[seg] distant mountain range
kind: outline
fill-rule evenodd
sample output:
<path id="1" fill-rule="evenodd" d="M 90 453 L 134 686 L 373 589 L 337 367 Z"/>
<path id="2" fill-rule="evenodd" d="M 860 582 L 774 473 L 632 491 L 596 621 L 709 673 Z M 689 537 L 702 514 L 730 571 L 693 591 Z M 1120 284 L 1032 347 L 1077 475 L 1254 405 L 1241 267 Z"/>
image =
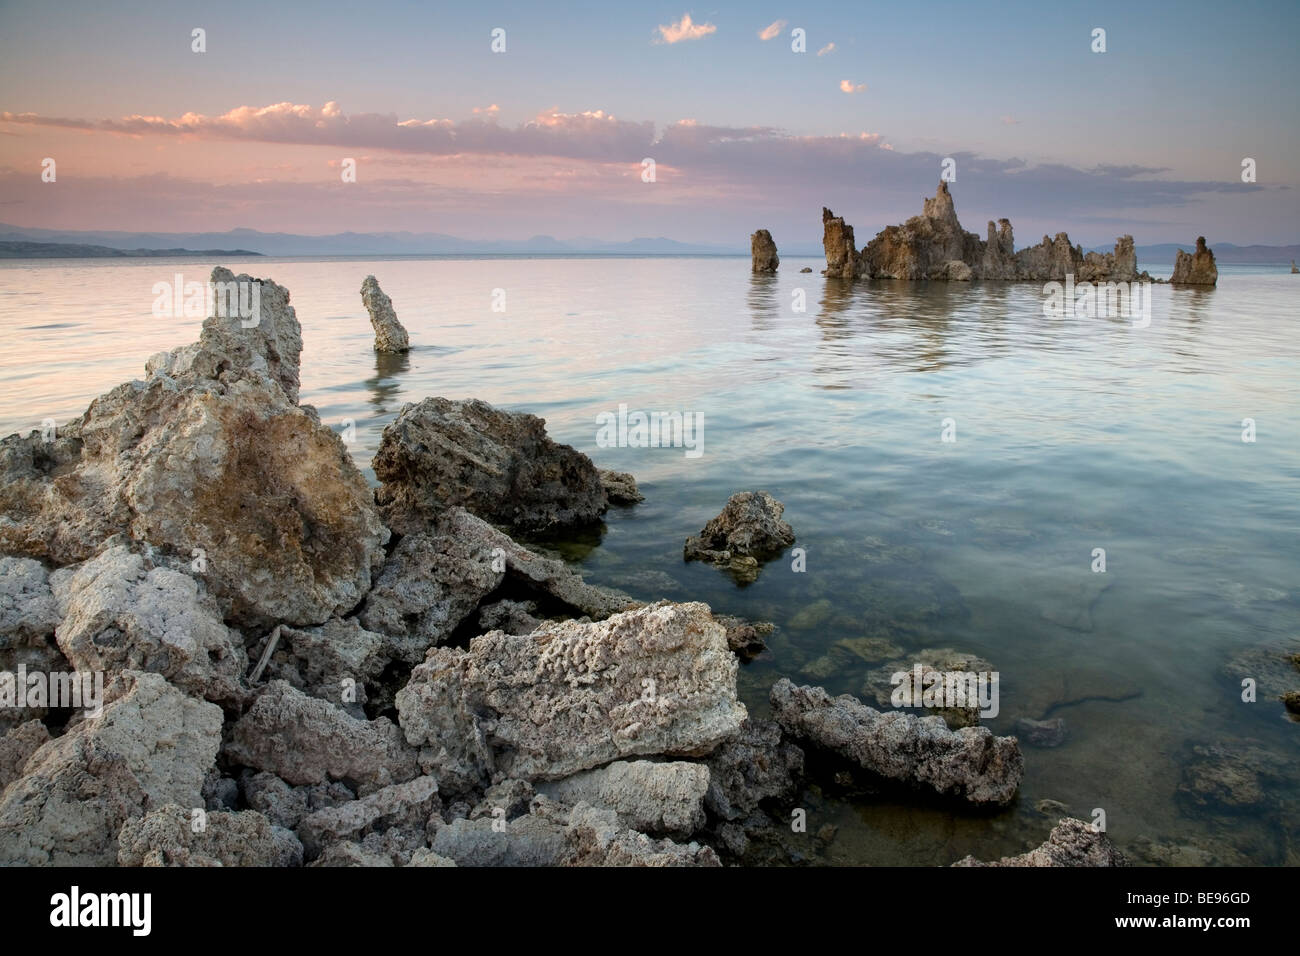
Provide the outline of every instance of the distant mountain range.
<path id="1" fill-rule="evenodd" d="M 482 255 L 749 255 L 748 244 L 689 243 L 662 237 L 614 241 L 585 238 L 562 240 L 549 236 L 537 236 L 524 240 L 469 240 L 439 233 L 388 232 L 374 233 L 348 232 L 319 236 L 261 232 L 243 228 L 217 233 L 155 233 L 54 230 L 19 227 L 0 223 L 0 258 L 30 257 L 169 256 L 255 256 Z M 1275 246 L 1210 243 L 1219 264 L 1287 263 L 1300 257 L 1300 245 Z M 1144 264 L 1173 263 L 1177 249 L 1192 250 L 1194 243 L 1164 243 L 1136 247 L 1137 258 Z M 823 252 L 820 242 L 791 242 L 779 248 L 780 254 L 791 257 L 820 257 Z M 1112 245 L 1092 247 L 1101 252 L 1113 251 Z"/>
<path id="2" fill-rule="evenodd" d="M 204 257 L 225 256 L 260 256 L 260 253 L 239 249 L 212 249 L 194 250 L 182 248 L 151 249 L 147 248 L 120 249 L 106 246 L 71 243 L 56 243 L 21 241 L 0 241 L 0 258 L 100 258 L 186 256 Z"/>

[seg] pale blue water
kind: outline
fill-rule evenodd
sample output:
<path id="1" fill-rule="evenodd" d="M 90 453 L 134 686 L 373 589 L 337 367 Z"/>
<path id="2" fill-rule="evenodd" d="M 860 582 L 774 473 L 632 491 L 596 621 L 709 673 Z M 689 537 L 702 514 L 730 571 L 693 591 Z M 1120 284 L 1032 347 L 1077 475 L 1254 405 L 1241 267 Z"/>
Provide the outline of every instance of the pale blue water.
<path id="1" fill-rule="evenodd" d="M 588 577 L 647 598 L 701 599 L 720 610 L 777 622 L 769 653 L 741 670 L 746 704 L 763 714 L 768 687 L 780 676 L 859 694 L 872 663 L 837 657 L 827 677 L 805 675 L 837 640 L 869 636 L 890 640 L 904 652 L 947 646 L 986 657 L 1003 675 L 998 733 L 1023 714 L 1064 717 L 1070 737 L 1059 749 L 1025 748 L 1026 774 L 1018 805 L 999 815 L 977 815 L 891 797 L 848 800 L 808 793 L 809 831 L 836 822 L 835 840 L 804 855 L 819 862 L 946 864 L 969 852 L 991 857 L 1039 843 L 1057 818 L 1034 809 L 1040 799 L 1058 800 L 1083 819 L 1104 808 L 1111 837 L 1141 862 L 1157 858 L 1142 840 L 1182 847 L 1182 863 L 1300 863 L 1296 758 L 1300 732 L 1274 700 L 1245 704 L 1224 664 L 1242 649 L 1300 638 L 1300 328 L 1300 278 L 1279 267 L 1223 267 L 1217 289 L 1155 288 L 1149 329 L 1121 319 L 1044 319 L 1040 285 L 862 283 L 851 287 L 796 270 L 817 260 L 785 259 L 777 278 L 754 278 L 739 258 L 463 259 L 260 260 L 222 263 L 287 285 L 304 328 L 302 396 L 328 423 L 357 422 L 353 457 L 366 472 L 381 431 L 403 404 L 432 394 L 478 398 L 545 416 L 552 436 L 639 478 L 646 503 L 610 512 L 602 533 L 563 546 Z M 87 260 L 0 263 L 0 434 L 77 416 L 92 397 L 141 372 L 149 353 L 196 339 L 199 320 L 153 320 L 151 286 L 177 273 L 202 281 L 212 262 Z M 737 490 L 765 489 L 784 502 L 808 571 L 794 574 L 787 554 L 744 589 L 714 567 L 682 563 L 681 547 Z M 1208 812 L 1175 797 L 1193 743 L 1219 743 L 1265 767 L 1263 796 L 1233 814 Z M 595 416 L 622 403 L 637 409 L 702 413 L 704 455 L 688 460 L 680 449 L 597 448 Z M 415 347 L 408 360 L 378 366 L 358 288 L 371 271 L 390 295 Z M 1091 572 L 1093 548 L 1106 549 L 1107 573 Z M 1242 419 L 1255 419 L 1258 441 L 1242 443 Z M 955 420 L 957 442 L 940 442 L 943 418 Z M 492 312 L 493 289 L 505 289 L 506 312 Z M 797 289 L 806 292 L 806 313 L 791 309 Z"/>

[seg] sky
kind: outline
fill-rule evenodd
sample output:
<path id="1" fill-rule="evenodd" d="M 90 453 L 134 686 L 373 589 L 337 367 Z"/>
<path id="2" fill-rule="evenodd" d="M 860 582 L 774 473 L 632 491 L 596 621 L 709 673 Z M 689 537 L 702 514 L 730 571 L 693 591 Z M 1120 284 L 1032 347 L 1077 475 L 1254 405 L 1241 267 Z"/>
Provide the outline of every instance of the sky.
<path id="1" fill-rule="evenodd" d="M 945 159 L 954 159 L 951 190 L 964 226 L 984 237 L 987 219 L 1011 218 L 1018 248 L 1061 230 L 1088 247 L 1131 232 L 1140 244 L 1193 241 L 1286 244 L 1300 239 L 1300 2 L 834 3 L 438 4 L 384 0 L 357 3 L 0 2 L 0 222 L 27 227 L 134 231 L 435 232 L 476 239 L 664 237 L 741 246 L 753 229 L 770 228 L 777 242 L 820 240 L 822 205 L 854 224 L 860 245 L 882 227 L 919 213 L 922 197 L 933 194 Z M 1244 160 L 1254 159 L 1255 182 L 1242 182 Z M 54 159 L 54 182 L 41 179 L 45 159 Z M 194 51 L 193 30 L 203 29 L 204 52 Z M 1096 29 L 1105 30 L 1105 51 L 1094 52 Z M 343 181 L 348 159 L 355 160 L 355 182 Z"/>

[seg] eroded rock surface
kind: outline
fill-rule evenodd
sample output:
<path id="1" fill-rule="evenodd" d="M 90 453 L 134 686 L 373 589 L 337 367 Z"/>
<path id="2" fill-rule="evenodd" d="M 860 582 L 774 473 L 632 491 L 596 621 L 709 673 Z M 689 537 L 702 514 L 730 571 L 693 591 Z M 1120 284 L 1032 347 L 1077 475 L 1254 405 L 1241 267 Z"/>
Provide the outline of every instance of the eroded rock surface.
<path id="1" fill-rule="evenodd" d="M 1181 249 L 1177 251 L 1174 269 L 1170 282 L 1176 284 L 1216 285 L 1218 276 L 1217 267 L 1212 251 L 1206 245 L 1204 236 L 1197 238 L 1194 252 L 1189 254 Z"/>
<path id="2" fill-rule="evenodd" d="M 637 761 L 620 761 L 553 782 L 539 784 L 536 791 L 558 802 L 571 806 L 584 803 L 613 810 L 622 826 L 645 833 L 688 837 L 702 827 L 705 821 L 704 798 L 709 788 L 709 768 L 703 764 L 681 761 L 663 762 Z"/>
<path id="3" fill-rule="evenodd" d="M 303 847 L 293 833 L 274 826 L 261 814 L 251 810 L 205 812 L 197 827 L 193 808 L 167 804 L 139 818 L 127 821 L 118 837 L 118 864 L 125 867 L 192 866 L 300 866 L 303 860 Z"/>
<path id="4" fill-rule="evenodd" d="M 607 510 L 609 501 L 598 470 L 585 454 L 548 438 L 544 420 L 530 414 L 504 411 L 479 400 L 454 401 L 443 398 L 428 398 L 406 406 L 384 431 L 372 465 L 382 484 L 376 495 L 382 512 L 392 528 L 404 534 L 423 530 L 445 509 L 458 504 L 477 516 L 526 532 L 552 531 L 594 522 Z"/>
<path id="5" fill-rule="evenodd" d="M 23 775 L 0 794 L 0 863 L 12 865 L 111 866 L 117 859 L 117 835 L 126 821 L 169 803 L 191 808 L 204 806 L 201 789 L 220 745 L 222 714 L 218 706 L 188 696 L 171 686 L 157 673 L 125 672 L 126 690 L 97 719 L 80 721 L 60 737 L 41 746 L 27 761 Z"/>
<path id="6" fill-rule="evenodd" d="M 399 353 L 409 351 L 409 335 L 398 319 L 392 305 L 391 298 L 382 291 L 374 275 L 368 275 L 363 282 L 361 289 L 361 297 L 368 312 L 375 335 L 374 349 L 378 352 L 389 353 Z"/>
<path id="7" fill-rule="evenodd" d="M 661 603 L 596 622 L 548 622 L 526 637 L 494 632 L 472 639 L 468 649 L 440 648 L 431 651 L 395 698 L 406 740 L 421 749 L 420 762 L 448 791 L 473 787 L 495 773 L 526 780 L 554 780 L 619 759 L 645 755 L 696 756 L 707 754 L 735 733 L 746 714 L 734 691 L 738 664 L 726 644 L 725 629 L 714 621 L 706 605 Z"/>
<path id="8" fill-rule="evenodd" d="M 969 855 L 953 865 L 959 867 L 1105 867 L 1128 866 L 1128 861 L 1102 832 L 1094 830 L 1092 826 L 1078 819 L 1068 818 L 1061 820 L 1041 846 L 1021 855 L 1003 858 L 994 862 L 982 862 Z"/>
<path id="9" fill-rule="evenodd" d="M 774 684 L 770 696 L 774 717 L 786 732 L 798 740 L 830 752 L 879 777 L 899 783 L 929 788 L 942 796 L 959 798 L 978 805 L 1006 805 L 1015 797 L 1023 772 L 1023 756 L 1014 737 L 996 737 L 986 728 L 973 726 L 951 731 L 939 716 L 921 717 L 900 711 L 881 713 L 849 695 L 832 698 L 822 687 L 797 687 L 786 678 Z"/>
<path id="10" fill-rule="evenodd" d="M 795 541 L 793 529 L 782 518 L 785 506 L 765 491 L 733 493 L 720 514 L 708 522 L 699 535 L 688 538 L 684 548 L 685 560 L 701 560 L 728 567 L 741 579 L 752 580 L 757 576 L 760 563 L 777 555 Z"/>
<path id="11" fill-rule="evenodd" d="M 752 272 L 756 274 L 771 274 L 776 272 L 779 266 L 779 259 L 776 246 L 769 231 L 765 229 L 760 229 L 751 235 L 751 248 Z"/>

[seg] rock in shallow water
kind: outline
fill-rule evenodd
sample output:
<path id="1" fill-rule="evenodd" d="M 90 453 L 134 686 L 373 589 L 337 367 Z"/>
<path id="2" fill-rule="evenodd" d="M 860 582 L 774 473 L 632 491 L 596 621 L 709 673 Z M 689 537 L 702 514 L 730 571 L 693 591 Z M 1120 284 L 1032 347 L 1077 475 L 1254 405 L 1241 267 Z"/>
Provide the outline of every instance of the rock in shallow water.
<path id="1" fill-rule="evenodd" d="M 477 516 L 527 532 L 554 531 L 596 521 L 608 508 L 609 499 L 598 470 L 586 455 L 548 438 L 544 420 L 531 414 L 507 412 L 477 400 L 454 401 L 443 398 L 428 398 L 419 403 L 405 405 L 394 422 L 385 428 L 372 465 L 382 485 L 376 494 L 383 514 L 393 529 L 403 534 L 424 530 L 444 509 L 459 505 Z"/>
<path id="2" fill-rule="evenodd" d="M 408 333 L 397 318 L 390 297 L 382 291 L 374 275 L 368 275 L 363 282 L 361 289 L 361 297 L 368 312 L 375 335 L 374 349 L 378 352 L 387 353 L 401 353 L 409 350 L 409 340 Z"/>
<path id="3" fill-rule="evenodd" d="M 753 580 L 757 575 L 760 562 L 775 556 L 795 541 L 793 529 L 782 518 L 785 506 L 765 491 L 737 493 L 731 496 L 721 513 L 707 523 L 698 536 L 687 538 L 683 555 L 687 561 L 700 560 L 731 567 L 744 580 Z"/>
<path id="4" fill-rule="evenodd" d="M 765 229 L 760 229 L 751 235 L 751 248 L 752 272 L 756 274 L 768 274 L 775 273 L 779 266 L 779 259 L 775 243 L 769 231 Z"/>
<path id="5" fill-rule="evenodd" d="M 957 867 L 1107 867 L 1128 866 L 1127 860 L 1102 832 L 1095 831 L 1089 824 L 1077 819 L 1068 818 L 1061 820 L 1042 845 L 1026 853 L 992 862 L 982 862 L 970 855 L 951 865 Z"/>
<path id="6" fill-rule="evenodd" d="M 959 798 L 978 805 L 1005 805 L 1013 801 L 1023 773 L 1023 757 L 1015 737 L 996 737 L 985 727 L 965 727 L 952 732 L 938 716 L 921 718 L 899 711 L 882 713 L 847 695 L 833 698 L 820 687 L 797 687 L 786 678 L 774 684 L 770 696 L 775 720 L 794 738 L 830 752 L 878 776 L 897 783 L 927 787 L 945 797 Z"/>

